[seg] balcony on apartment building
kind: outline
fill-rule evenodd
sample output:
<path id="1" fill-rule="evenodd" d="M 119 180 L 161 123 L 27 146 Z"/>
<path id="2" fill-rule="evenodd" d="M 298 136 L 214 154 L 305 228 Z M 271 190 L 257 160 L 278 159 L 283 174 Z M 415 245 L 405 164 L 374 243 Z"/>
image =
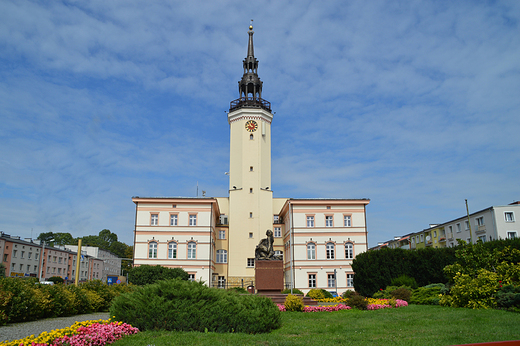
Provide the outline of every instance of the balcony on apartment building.
<path id="1" fill-rule="evenodd" d="M 486 229 L 485 225 L 478 225 L 476 230 L 476 234 L 482 234 L 486 232 Z"/>

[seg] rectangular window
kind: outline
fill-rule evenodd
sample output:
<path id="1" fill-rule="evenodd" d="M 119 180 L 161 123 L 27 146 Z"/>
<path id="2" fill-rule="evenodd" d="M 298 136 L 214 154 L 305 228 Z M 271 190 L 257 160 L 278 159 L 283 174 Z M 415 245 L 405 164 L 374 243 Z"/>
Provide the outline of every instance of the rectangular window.
<path id="1" fill-rule="evenodd" d="M 151 214 L 151 225 L 153 226 L 157 226 L 158 224 L 158 214 Z"/>
<path id="2" fill-rule="evenodd" d="M 328 276 L 328 287 L 330 288 L 334 288 L 335 286 L 335 278 L 334 274 L 330 274 L 326 275 Z"/>
<path id="3" fill-rule="evenodd" d="M 157 258 L 157 243 L 155 242 L 150 242 L 149 245 L 149 258 Z"/>
<path id="4" fill-rule="evenodd" d="M 253 238 L 253 234 L 251 231 L 249 234 L 249 238 Z"/>
<path id="5" fill-rule="evenodd" d="M 334 244 L 332 243 L 327 243 L 326 246 L 326 255 L 327 259 L 333 259 L 335 258 L 334 251 Z"/>
<path id="6" fill-rule="evenodd" d="M 35 259 L 38 260 L 39 254 L 40 253 L 36 253 L 35 255 Z"/>
<path id="7" fill-rule="evenodd" d="M 479 216 L 476 220 L 477 222 L 477 226 L 483 226 L 484 224 L 484 219 L 482 215 L 480 218 Z"/>
<path id="8" fill-rule="evenodd" d="M 277 238 L 281 237 L 281 227 L 275 227 L 274 230 L 274 237 L 279 237 Z"/>
<path id="9" fill-rule="evenodd" d="M 273 219 L 273 223 L 279 223 L 279 215 L 274 215 Z"/>
<path id="10" fill-rule="evenodd" d="M 420 236 L 420 242 L 423 242 L 424 238 L 424 236 L 422 233 Z"/>
<path id="11" fill-rule="evenodd" d="M 461 232 L 461 225 L 462 224 L 458 223 L 456 225 L 456 230 L 457 232 Z"/>
<path id="12" fill-rule="evenodd" d="M 353 282 L 354 278 L 354 274 L 347 274 L 347 287 L 354 287 L 354 283 Z"/>
<path id="13" fill-rule="evenodd" d="M 348 259 L 353 259 L 353 245 L 352 243 L 348 243 L 346 244 L 345 245 L 345 258 Z"/>
<path id="14" fill-rule="evenodd" d="M 11 257 L 16 258 L 17 256 L 17 250 L 13 250 L 13 256 Z"/>
<path id="15" fill-rule="evenodd" d="M 344 218 L 344 227 L 351 227 L 351 216 L 349 215 L 345 215 Z"/>
<path id="16" fill-rule="evenodd" d="M 62 263 L 62 258 L 60 258 L 62 257 L 58 258 L 58 263 L 62 264 L 60 263 Z"/>
<path id="17" fill-rule="evenodd" d="M 218 288 L 225 288 L 225 276 L 218 276 Z"/>
<path id="18" fill-rule="evenodd" d="M 173 242 L 171 242 L 170 244 L 169 242 L 168 254 L 168 258 L 171 259 L 176 259 L 177 257 L 177 243 Z"/>
<path id="19" fill-rule="evenodd" d="M 247 261 L 247 267 L 254 267 L 254 258 L 248 258 Z"/>
<path id="20" fill-rule="evenodd" d="M 195 274 L 189 274 L 189 281 L 195 281 Z"/>
<path id="21" fill-rule="evenodd" d="M 216 262 L 219 263 L 227 263 L 227 250 L 217 250 L 216 255 Z"/>
<path id="22" fill-rule="evenodd" d="M 307 216 L 307 227 L 314 227 L 314 216 Z"/>
<path id="23" fill-rule="evenodd" d="M 508 231 L 507 234 L 507 238 L 510 239 L 515 239 L 517 236 L 517 232 L 515 231 Z"/>
<path id="24" fill-rule="evenodd" d="M 316 274 L 309 274 L 308 277 L 308 282 L 309 288 L 316 288 Z"/>
<path id="25" fill-rule="evenodd" d="M 333 216 L 326 216 L 325 219 L 325 226 L 328 227 L 333 227 Z"/>
<path id="26" fill-rule="evenodd" d="M 315 258 L 315 244 L 313 243 L 308 243 L 307 246 L 307 259 L 312 260 L 316 259 Z"/>
<path id="27" fill-rule="evenodd" d="M 189 226 L 196 226 L 197 224 L 197 215 L 193 214 L 192 214 L 190 215 L 189 216 Z"/>
<path id="28" fill-rule="evenodd" d="M 178 215 L 176 214 L 171 214 L 170 217 L 170 226 L 177 226 L 178 224 Z"/>
<path id="29" fill-rule="evenodd" d="M 26 268 L 26 272 L 29 272 L 30 270 L 30 265 L 27 265 Z"/>
<path id="30" fill-rule="evenodd" d="M 483 243 L 486 242 L 486 235 L 482 235 L 484 236 L 479 236 L 479 241 L 480 239 Z"/>
<path id="31" fill-rule="evenodd" d="M 28 254 L 28 258 L 31 259 L 32 253 L 33 252 L 29 252 Z"/>
<path id="32" fill-rule="evenodd" d="M 226 239 L 226 231 L 224 230 L 219 230 L 218 237 L 218 239 Z"/>
<path id="33" fill-rule="evenodd" d="M 465 223 L 465 230 L 469 230 L 469 221 L 466 220 Z"/>
<path id="34" fill-rule="evenodd" d="M 196 259 L 196 243 L 194 242 L 189 242 L 188 245 L 188 259 Z"/>
<path id="35" fill-rule="evenodd" d="M 25 251 L 21 251 L 21 257 L 23 260 L 25 253 Z"/>
<path id="36" fill-rule="evenodd" d="M 505 221 L 508 222 L 514 222 L 514 216 L 513 212 L 505 212 L 504 215 L 505 217 Z"/>

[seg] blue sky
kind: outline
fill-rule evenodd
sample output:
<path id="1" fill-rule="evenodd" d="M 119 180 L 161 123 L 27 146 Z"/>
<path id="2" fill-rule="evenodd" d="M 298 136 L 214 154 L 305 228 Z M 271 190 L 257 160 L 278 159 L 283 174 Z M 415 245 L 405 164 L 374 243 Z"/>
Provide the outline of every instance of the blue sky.
<path id="1" fill-rule="evenodd" d="M 229 153 L 229 127 L 226 116 L 230 101 L 238 97 L 237 81 L 242 77 L 242 62 L 247 52 L 247 32 L 250 19 L 254 19 L 255 55 L 259 61 L 259 75 L 264 83 L 263 97 L 271 102 L 275 115 L 272 127 L 272 187 L 275 197 L 312 198 L 370 198 L 367 214 L 370 247 L 395 236 L 426 229 L 429 223 L 440 223 L 464 215 L 466 198 L 472 211 L 520 200 L 518 178 L 520 170 L 520 2 L 514 1 L 242 1 L 34 1 L 2 0 L 0 10 L 0 230 L 10 234 L 36 238 L 40 232 L 69 232 L 75 237 L 94 234 L 107 227 L 126 243 L 132 244 L 135 209 L 131 196 L 196 196 L 197 185 L 210 196 L 227 196 Z"/>

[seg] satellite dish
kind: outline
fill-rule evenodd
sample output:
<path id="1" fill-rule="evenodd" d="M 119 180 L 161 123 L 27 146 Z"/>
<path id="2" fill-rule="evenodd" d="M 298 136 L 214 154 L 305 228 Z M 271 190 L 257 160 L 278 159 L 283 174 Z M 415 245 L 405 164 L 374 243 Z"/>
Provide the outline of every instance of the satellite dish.
<path id="1" fill-rule="evenodd" d="M 431 239 L 431 237 L 430 236 L 426 236 L 426 240 L 428 243 Z"/>

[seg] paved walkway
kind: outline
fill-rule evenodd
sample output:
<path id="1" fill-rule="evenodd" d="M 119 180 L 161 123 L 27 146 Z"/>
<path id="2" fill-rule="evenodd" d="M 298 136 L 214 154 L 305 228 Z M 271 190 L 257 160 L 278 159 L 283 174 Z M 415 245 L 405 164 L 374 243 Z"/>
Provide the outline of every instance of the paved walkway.
<path id="1" fill-rule="evenodd" d="M 106 320 L 110 317 L 108 312 L 106 313 L 102 313 L 86 314 L 67 317 L 52 318 L 29 322 L 15 323 L 0 327 L 0 343 L 7 340 L 10 341 L 21 339 L 34 334 L 36 336 L 45 331 L 49 332 L 52 330 L 69 327 L 77 321 L 96 320 L 101 319 Z"/>

